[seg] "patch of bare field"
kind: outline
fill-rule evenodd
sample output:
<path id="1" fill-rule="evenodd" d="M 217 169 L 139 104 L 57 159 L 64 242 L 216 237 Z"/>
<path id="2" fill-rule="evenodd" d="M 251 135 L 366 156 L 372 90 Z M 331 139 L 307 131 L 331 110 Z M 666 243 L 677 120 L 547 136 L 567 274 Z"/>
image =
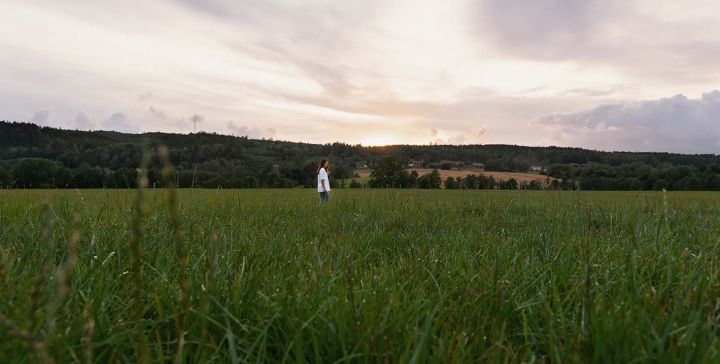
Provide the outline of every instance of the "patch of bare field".
<path id="1" fill-rule="evenodd" d="M 507 172 L 497 172 L 479 171 L 470 169 L 460 170 L 439 170 L 438 171 L 443 180 L 449 177 L 465 177 L 469 175 L 477 175 L 492 176 L 497 181 L 513 178 L 520 183 L 524 182 L 528 183 L 532 181 L 537 181 L 543 185 L 546 185 L 548 181 L 552 181 L 554 178 L 543 175 L 529 173 Z M 408 172 L 416 171 L 419 176 L 431 173 L 433 169 L 427 168 L 409 168 Z M 360 177 L 366 178 L 370 176 L 370 169 L 361 169 L 356 171 Z"/>

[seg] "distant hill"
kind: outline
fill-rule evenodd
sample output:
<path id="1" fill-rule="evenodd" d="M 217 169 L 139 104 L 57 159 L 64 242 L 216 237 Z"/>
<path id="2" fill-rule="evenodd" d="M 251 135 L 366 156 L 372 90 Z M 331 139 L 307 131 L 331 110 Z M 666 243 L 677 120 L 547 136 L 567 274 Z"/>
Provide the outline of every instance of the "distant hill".
<path id="1" fill-rule="evenodd" d="M 548 175 L 564 180 L 567 186 L 584 189 L 715 189 L 715 179 L 720 189 L 720 157 L 711 154 L 693 155 L 666 153 L 607 152 L 576 148 L 554 147 L 529 147 L 513 145 L 400 145 L 377 147 L 367 147 L 342 143 L 316 144 L 254 139 L 201 132 L 190 134 L 156 133 L 131 134 L 108 131 L 81 131 L 42 127 L 28 123 L 2 121 L 0 125 L 0 182 L 4 186 L 23 187 L 133 187 L 145 153 L 152 155 L 146 167 L 151 184 L 160 184 L 161 163 L 157 155 L 157 146 L 164 145 L 169 149 L 171 162 L 177 167 L 176 178 L 181 187 L 222 187 L 229 188 L 314 186 L 317 162 L 324 157 L 332 160 L 334 179 L 352 177 L 355 169 L 368 165 L 379 158 L 393 155 L 405 165 L 413 162 L 420 167 L 447 167 L 442 164 L 461 165 L 483 164 L 486 171 L 527 172 L 532 165 L 542 167 Z"/>

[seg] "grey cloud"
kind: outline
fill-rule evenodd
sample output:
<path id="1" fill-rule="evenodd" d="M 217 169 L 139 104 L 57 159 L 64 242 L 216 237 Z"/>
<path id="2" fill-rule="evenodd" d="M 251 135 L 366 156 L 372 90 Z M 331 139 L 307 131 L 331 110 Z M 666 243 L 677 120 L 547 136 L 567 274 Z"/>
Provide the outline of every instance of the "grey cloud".
<path id="1" fill-rule="evenodd" d="M 95 127 L 95 124 L 91 119 L 90 115 L 83 111 L 79 111 L 75 118 L 75 126 L 77 129 L 84 130 L 91 129 Z"/>
<path id="2" fill-rule="evenodd" d="M 357 87 L 348 80 L 349 76 L 358 71 L 348 66 L 335 61 L 341 53 L 351 49 L 357 49 L 351 44 L 352 40 L 336 34 L 338 38 L 334 41 L 328 40 L 314 43 L 309 40 L 297 42 L 286 37 L 272 37 L 250 45 L 245 41 L 238 43 L 231 44 L 230 47 L 237 52 L 250 56 L 267 64 L 288 64 L 300 71 L 305 76 L 317 83 L 331 97 L 345 97 L 354 94 Z M 255 92 L 262 92 L 274 95 L 278 91 L 263 89 L 261 85 L 256 85 L 251 89 Z M 364 76 L 377 76 L 368 70 L 362 70 Z M 341 49 L 344 44 L 347 48 Z M 317 60 L 322 58 L 322 62 Z"/>
<path id="3" fill-rule="evenodd" d="M 565 108 L 570 104 L 577 108 L 590 107 L 597 104 L 597 101 L 588 100 L 574 96 L 542 97 L 533 98 L 529 97 L 468 96 L 452 102 L 408 101 L 389 95 L 380 99 L 360 96 L 352 98 L 308 97 L 285 95 L 287 99 L 340 111 L 355 113 L 393 117 L 411 118 L 418 127 L 426 127 L 433 133 L 432 129 L 437 129 L 438 125 L 443 125 L 444 130 L 467 130 L 483 125 L 502 123 L 508 125 L 521 120 L 531 120 L 542 114 Z"/>
<path id="4" fill-rule="evenodd" d="M 447 137 L 455 137 L 465 135 L 464 143 L 517 143 L 529 145 L 547 145 L 550 140 L 541 127 L 527 124 L 539 116 L 560 110 L 573 111 L 592 107 L 598 104 L 598 99 L 583 98 L 576 96 L 529 97 L 483 96 L 475 93 L 462 94 L 458 101 L 448 102 L 416 101 L 404 100 L 391 94 L 378 98 L 360 94 L 355 97 L 344 98 L 296 96 L 286 94 L 282 95 L 288 100 L 340 111 L 382 117 L 389 120 L 404 120 L 423 134 L 417 136 L 432 143 L 448 144 Z M 336 132 L 343 136 L 343 127 L 359 128 L 358 125 L 329 120 L 326 122 L 341 126 Z M 444 137 L 439 139 L 437 134 L 433 135 L 431 129 L 442 129 Z M 383 120 L 377 126 L 366 122 L 369 128 L 385 128 Z"/>
<path id="5" fill-rule="evenodd" d="M 131 132 L 135 130 L 131 125 L 126 115 L 120 112 L 115 112 L 107 119 L 102 123 L 102 127 L 106 129 L 123 132 Z"/>
<path id="6" fill-rule="evenodd" d="M 335 39 L 337 31 L 356 29 L 358 25 L 363 24 L 366 18 L 375 12 L 380 10 L 384 2 L 378 1 L 345 2 L 325 1 L 316 1 L 294 2 L 271 0 L 247 0 L 240 2 L 233 0 L 176 0 L 175 2 L 195 10 L 235 24 L 242 23 L 264 28 L 272 34 L 280 34 L 290 36 L 296 40 L 303 41 L 319 39 Z"/>
<path id="7" fill-rule="evenodd" d="M 149 108 L 150 113 L 154 116 L 153 117 L 163 120 L 167 119 L 166 118 L 166 114 L 162 111 L 157 109 L 153 106 L 151 105 Z"/>
<path id="8" fill-rule="evenodd" d="M 451 144 L 455 145 L 470 144 L 477 144 L 483 142 L 482 137 L 486 135 L 488 129 L 484 127 L 479 128 L 475 128 L 465 131 L 463 131 L 459 134 L 457 134 L 446 139 L 438 138 L 436 137 L 437 133 L 433 136 L 432 142 L 436 144 Z M 437 130 L 433 128 L 432 130 Z"/>
<path id="9" fill-rule="evenodd" d="M 538 56 L 554 58 L 563 55 L 567 48 L 576 46 L 589 38 L 598 21 L 606 16 L 609 2 L 602 2 L 595 0 L 576 1 L 552 0 L 521 1 L 517 0 L 486 0 L 478 3 L 480 17 L 478 22 L 481 30 L 485 34 L 490 35 L 498 44 L 516 51 Z"/>
<path id="10" fill-rule="evenodd" d="M 251 126 L 239 125 L 232 121 L 228 121 L 226 125 L 231 135 L 238 136 L 246 136 L 249 138 L 259 138 L 272 139 L 276 137 L 277 131 L 275 128 L 263 128 L 255 126 Z"/>
<path id="11" fill-rule="evenodd" d="M 614 94 L 619 91 L 626 90 L 630 87 L 622 84 L 618 85 L 612 85 L 604 87 L 592 87 L 576 88 L 570 89 L 561 93 L 561 95 L 574 95 L 584 97 L 606 97 Z"/>
<path id="12" fill-rule="evenodd" d="M 232 121 L 228 121 L 227 124 L 227 129 L 230 131 L 231 135 L 238 136 L 246 136 L 250 137 L 249 128 L 245 126 L 241 126 Z"/>
<path id="13" fill-rule="evenodd" d="M 546 90 L 548 88 L 545 86 L 536 86 L 538 87 L 534 87 L 519 91 L 518 94 L 523 95 L 531 94 L 542 91 Z"/>
<path id="14" fill-rule="evenodd" d="M 339 96 L 345 96 L 354 88 L 347 80 L 344 72 L 338 68 L 328 66 L 311 61 L 297 62 L 296 63 L 305 73 L 308 76 L 312 78 L 324 88 L 328 92 L 332 95 Z"/>
<path id="15" fill-rule="evenodd" d="M 348 73 L 355 71 L 347 65 L 334 61 L 340 56 L 344 56 L 351 51 L 368 49 L 369 45 L 358 38 L 358 34 L 371 32 L 372 23 L 376 15 L 382 11 L 385 3 L 380 1 L 346 2 L 322 1 L 292 2 L 265 0 L 251 0 L 240 2 L 229 0 L 176 0 L 176 2 L 196 11 L 215 17 L 231 26 L 237 27 L 240 34 L 260 34 L 253 40 L 242 38 L 228 43 L 229 47 L 238 52 L 246 54 L 263 61 L 284 64 L 291 64 L 326 90 L 329 95 L 338 96 L 348 96 L 355 88 L 347 79 Z"/>
<path id="16" fill-rule="evenodd" d="M 703 21 L 686 20 L 670 21 L 654 17 L 634 3 L 615 0 L 598 0 L 576 1 L 552 0 L 523 1 L 515 0 L 485 0 L 477 3 L 475 20 L 478 38 L 490 42 L 504 54 L 527 59 L 558 62 L 575 61 L 584 65 L 622 71 L 634 78 L 647 79 L 651 81 L 667 81 L 706 82 L 719 78 L 720 73 L 715 60 L 720 58 L 720 37 L 707 37 L 706 25 Z"/>
<path id="17" fill-rule="evenodd" d="M 268 0 L 248 0 L 240 2 L 232 0 L 176 0 L 175 2 L 202 13 L 210 15 L 233 26 L 250 27 L 262 32 L 263 37 L 253 44 L 259 50 L 264 50 L 270 55 L 279 49 L 283 52 L 288 50 L 313 48 L 316 52 L 312 56 L 317 56 L 317 52 L 348 51 L 350 42 L 365 23 L 372 20 L 374 14 L 382 10 L 384 2 L 380 1 L 347 2 L 323 1 L 292 2 Z"/>
<path id="18" fill-rule="evenodd" d="M 540 114 L 564 108 L 557 105 L 570 99 L 577 99 L 593 92 L 597 98 L 603 90 L 576 89 L 566 95 L 558 95 L 557 100 L 497 97 L 487 90 L 473 90 L 472 94 L 459 95 L 459 101 L 452 103 L 414 102 L 403 101 L 388 87 L 382 87 L 387 75 L 380 75 L 376 69 L 365 69 L 363 64 L 355 65 L 347 63 L 347 52 L 374 52 L 372 45 L 364 43 L 359 34 L 381 34 L 373 22 L 375 16 L 381 13 L 385 3 L 375 1 L 354 3 L 342 2 L 305 2 L 301 4 L 273 1 L 252 0 L 240 3 L 230 0 L 197 1 L 193 0 L 176 0 L 182 5 L 238 28 L 253 30 L 242 34 L 263 34 L 258 39 L 239 38 L 226 44 L 233 50 L 269 64 L 290 64 L 323 87 L 326 93 L 318 97 L 284 93 L 276 89 L 265 89 L 260 85 L 252 88 L 252 92 L 276 99 L 282 96 L 285 100 L 342 111 L 372 115 L 412 117 L 420 126 L 429 128 L 441 122 L 456 133 L 476 127 L 483 120 L 495 121 L 503 119 L 506 124 L 509 117 L 518 120 L 530 120 Z M 592 27 L 590 19 L 598 10 L 598 0 L 589 5 L 582 2 L 567 3 L 560 0 L 548 3 L 554 6 L 550 11 L 563 13 L 563 21 L 558 24 L 547 24 L 547 17 L 543 18 L 543 6 L 528 5 L 535 14 L 535 20 L 525 29 L 506 29 L 512 37 L 500 39 L 521 38 L 549 25 L 554 27 L 554 34 L 588 32 Z M 504 10 L 503 3 L 489 1 L 489 13 L 500 12 L 511 23 L 517 23 L 515 16 L 527 3 L 519 1 Z M 375 81 L 365 88 L 351 82 L 357 74 Z"/>
<path id="19" fill-rule="evenodd" d="M 38 125 L 44 126 L 48 124 L 50 120 L 49 120 L 53 113 L 53 110 L 46 109 L 44 110 L 40 110 L 35 112 L 31 118 L 28 120 Z"/>
<path id="20" fill-rule="evenodd" d="M 560 144 L 585 146 L 601 149 L 644 151 L 662 151 L 692 153 L 720 153 L 720 91 L 716 90 L 702 95 L 700 99 L 690 99 L 683 95 L 655 100 L 601 105 L 589 110 L 573 113 L 544 115 L 536 119 L 536 123 L 549 127 L 553 139 Z"/>

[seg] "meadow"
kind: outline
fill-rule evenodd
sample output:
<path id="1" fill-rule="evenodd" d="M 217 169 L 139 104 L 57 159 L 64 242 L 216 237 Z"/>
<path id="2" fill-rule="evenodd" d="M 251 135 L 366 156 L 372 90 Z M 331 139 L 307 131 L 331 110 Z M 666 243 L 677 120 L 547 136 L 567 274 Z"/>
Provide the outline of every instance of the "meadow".
<path id="1" fill-rule="evenodd" d="M 3 362 L 195 362 L 239 363 L 250 362 L 381 363 L 552 362 L 667 362 L 692 363 L 720 362 L 720 193 L 412 190 L 335 190 L 329 204 L 321 207 L 314 189 L 256 190 L 139 190 L 1 190 L 0 197 L 0 351 Z"/>

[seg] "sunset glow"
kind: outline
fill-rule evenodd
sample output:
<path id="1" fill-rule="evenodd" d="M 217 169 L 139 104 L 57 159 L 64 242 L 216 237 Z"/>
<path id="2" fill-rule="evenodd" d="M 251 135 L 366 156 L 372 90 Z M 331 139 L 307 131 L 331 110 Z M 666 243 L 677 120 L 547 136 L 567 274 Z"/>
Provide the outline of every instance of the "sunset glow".
<path id="1" fill-rule="evenodd" d="M 254 137 L 322 143 L 337 141 L 375 145 L 398 143 L 502 143 L 532 145 L 566 145 L 611 150 L 649 150 L 720 154 L 720 97 L 713 91 L 720 88 L 720 5 L 715 1 L 586 1 L 569 3 L 555 0 L 524 2 L 495 0 L 431 2 L 403 1 L 232 1 L 228 0 L 86 1 L 12 0 L 0 4 L 0 118 L 74 129 L 108 129 L 132 132 L 154 131 L 193 132 L 192 114 L 202 116 L 197 130 Z"/>

